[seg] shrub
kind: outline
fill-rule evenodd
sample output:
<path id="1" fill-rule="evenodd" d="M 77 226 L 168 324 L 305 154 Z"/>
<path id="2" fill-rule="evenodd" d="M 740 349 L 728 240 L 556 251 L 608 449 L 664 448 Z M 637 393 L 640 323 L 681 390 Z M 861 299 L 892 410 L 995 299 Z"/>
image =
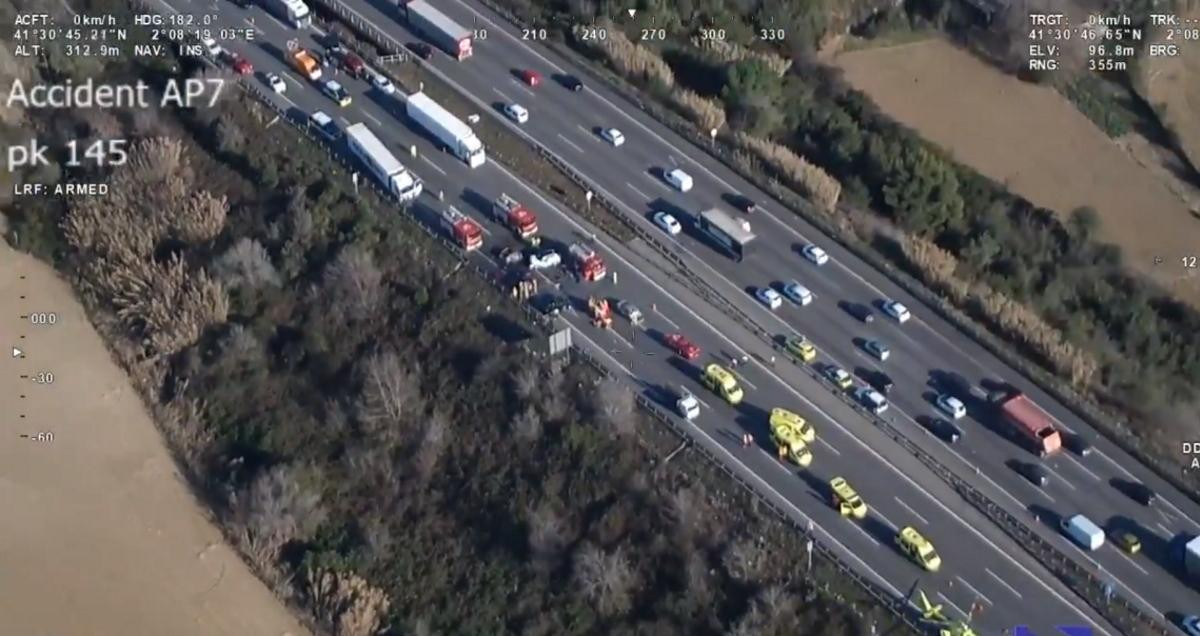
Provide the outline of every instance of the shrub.
<path id="1" fill-rule="evenodd" d="M 738 132 L 734 136 L 737 145 L 755 154 L 782 178 L 793 184 L 825 211 L 833 211 L 836 207 L 841 191 L 841 184 L 822 169 L 782 145 Z"/>

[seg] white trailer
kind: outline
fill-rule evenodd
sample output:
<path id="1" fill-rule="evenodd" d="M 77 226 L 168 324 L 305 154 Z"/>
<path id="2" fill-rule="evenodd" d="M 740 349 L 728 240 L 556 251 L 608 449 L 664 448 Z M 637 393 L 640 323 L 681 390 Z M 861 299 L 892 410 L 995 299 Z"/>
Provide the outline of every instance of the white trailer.
<path id="1" fill-rule="evenodd" d="M 418 197 L 423 189 L 423 181 L 408 170 L 362 122 L 346 127 L 345 132 L 348 145 L 352 153 L 362 161 L 372 175 L 403 203 L 410 202 Z"/>
<path id="2" fill-rule="evenodd" d="M 1192 538 L 1183 546 L 1182 567 L 1187 579 L 1193 584 L 1200 584 L 1200 535 Z"/>
<path id="3" fill-rule="evenodd" d="M 450 55 L 461 61 L 471 56 L 473 52 L 472 45 L 473 32 L 454 21 L 425 0 L 410 0 L 401 4 L 401 9 L 410 25 Z"/>
<path id="4" fill-rule="evenodd" d="M 1105 542 L 1105 535 L 1102 529 L 1089 519 L 1081 514 L 1077 514 L 1071 517 L 1062 519 L 1060 526 L 1063 533 L 1083 548 L 1090 551 L 1098 550 Z"/>
<path id="5" fill-rule="evenodd" d="M 485 161 L 485 152 L 483 144 L 468 125 L 420 91 L 406 97 L 406 113 L 415 122 L 432 135 L 446 148 L 473 168 L 483 165 Z"/>
<path id="6" fill-rule="evenodd" d="M 311 25 L 312 13 L 303 0 L 259 0 L 264 8 L 289 24 L 296 28 L 305 28 Z"/>

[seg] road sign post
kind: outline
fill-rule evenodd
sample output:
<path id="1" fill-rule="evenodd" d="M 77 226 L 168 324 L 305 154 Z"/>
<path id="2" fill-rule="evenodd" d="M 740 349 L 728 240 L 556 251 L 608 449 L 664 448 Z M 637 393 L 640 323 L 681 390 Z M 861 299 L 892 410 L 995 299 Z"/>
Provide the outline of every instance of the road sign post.
<path id="1" fill-rule="evenodd" d="M 585 198 L 587 206 L 590 211 L 590 205 L 594 196 L 594 194 L 591 190 L 587 190 L 585 194 Z"/>

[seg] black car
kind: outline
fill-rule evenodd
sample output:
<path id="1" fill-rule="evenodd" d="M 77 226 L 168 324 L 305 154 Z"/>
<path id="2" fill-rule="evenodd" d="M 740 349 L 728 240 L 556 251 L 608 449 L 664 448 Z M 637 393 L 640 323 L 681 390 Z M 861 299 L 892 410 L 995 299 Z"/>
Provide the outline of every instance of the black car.
<path id="1" fill-rule="evenodd" d="M 1156 498 L 1156 493 L 1149 487 L 1143 483 L 1135 482 L 1128 482 L 1123 484 L 1121 490 L 1128 496 L 1135 501 L 1144 506 L 1149 506 L 1153 504 Z"/>
<path id="2" fill-rule="evenodd" d="M 740 211 L 747 214 L 753 213 L 757 208 L 755 201 L 743 195 L 731 195 L 731 203 Z"/>
<path id="3" fill-rule="evenodd" d="M 407 48 L 423 60 L 430 60 L 433 54 L 433 48 L 428 44 L 421 42 L 411 42 L 407 44 Z"/>
<path id="4" fill-rule="evenodd" d="M 542 294 L 532 299 L 531 304 L 545 315 L 556 316 L 569 307 L 570 303 L 568 299 L 562 296 L 551 294 Z"/>
<path id="5" fill-rule="evenodd" d="M 873 313 L 868 305 L 856 303 L 851 303 L 846 306 L 846 311 L 855 318 L 865 323 L 871 323 L 874 319 Z"/>
<path id="6" fill-rule="evenodd" d="M 1014 470 L 1033 484 L 1039 487 L 1045 487 L 1048 482 L 1048 478 L 1047 471 L 1037 464 L 1026 462 L 1016 462 L 1013 466 Z"/>
<path id="7" fill-rule="evenodd" d="M 1081 457 L 1086 457 L 1092 453 L 1093 447 L 1087 439 L 1077 433 L 1066 433 L 1064 436 L 1064 446 L 1073 453 Z"/>
<path id="8" fill-rule="evenodd" d="M 560 83 L 566 88 L 574 92 L 580 92 L 583 88 L 583 82 L 578 77 L 571 75 L 565 75 L 560 77 Z"/>
<path id="9" fill-rule="evenodd" d="M 930 432 L 940 439 L 950 444 L 957 443 L 962 436 L 962 431 L 955 424 L 944 418 L 937 417 L 930 420 L 929 425 Z"/>
<path id="10" fill-rule="evenodd" d="M 894 386 L 892 378 L 887 374 L 881 371 L 864 369 L 860 375 L 867 383 L 884 395 L 888 395 Z"/>

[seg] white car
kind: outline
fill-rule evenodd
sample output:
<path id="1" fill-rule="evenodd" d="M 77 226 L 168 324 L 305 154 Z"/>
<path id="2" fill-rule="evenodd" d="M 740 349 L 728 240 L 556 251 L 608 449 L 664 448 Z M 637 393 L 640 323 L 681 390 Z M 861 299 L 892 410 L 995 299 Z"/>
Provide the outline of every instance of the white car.
<path id="1" fill-rule="evenodd" d="M 527 122 L 529 118 L 529 112 L 521 105 L 514 103 L 504 105 L 504 114 L 516 123 L 523 124 Z"/>
<path id="2" fill-rule="evenodd" d="M 966 411 L 965 406 L 962 401 L 955 397 L 945 394 L 940 394 L 935 401 L 937 408 L 955 420 L 962 418 L 966 415 Z"/>
<path id="3" fill-rule="evenodd" d="M 283 78 L 274 73 L 268 73 L 265 77 L 267 84 L 277 93 L 282 94 L 286 92 L 287 85 Z"/>
<path id="4" fill-rule="evenodd" d="M 768 308 L 773 310 L 779 308 L 782 304 L 782 296 L 772 288 L 763 286 L 758 288 L 755 292 L 755 297 Z"/>
<path id="5" fill-rule="evenodd" d="M 856 398 L 860 404 L 875 414 L 879 415 L 886 411 L 889 406 L 885 397 L 875 389 L 868 387 L 860 387 L 855 393 Z"/>
<path id="6" fill-rule="evenodd" d="M 828 255 L 822 248 L 812 244 L 807 244 L 802 250 L 804 257 L 808 260 L 819 266 L 826 264 L 829 259 Z"/>
<path id="7" fill-rule="evenodd" d="M 621 300 L 617 304 L 617 309 L 618 313 L 628 319 L 631 324 L 637 326 L 643 323 L 644 317 L 640 309 L 628 301 Z"/>
<path id="8" fill-rule="evenodd" d="M 621 146 L 626 141 L 622 132 L 615 128 L 605 128 L 600 131 L 600 137 L 615 147 Z"/>
<path id="9" fill-rule="evenodd" d="M 682 230 L 681 225 L 674 216 L 666 212 L 659 211 L 654 214 L 653 219 L 654 223 L 670 235 L 674 236 L 679 234 Z"/>
<path id="10" fill-rule="evenodd" d="M 544 249 L 529 255 L 528 260 L 530 268 L 536 270 L 553 268 L 561 265 L 562 259 L 560 255 L 552 249 Z"/>
<path id="11" fill-rule="evenodd" d="M 865 351 L 881 361 L 886 361 L 890 355 L 890 349 L 884 344 L 876 340 L 868 340 L 863 343 L 863 348 Z"/>
<path id="12" fill-rule="evenodd" d="M 371 82 L 373 86 L 384 94 L 391 95 L 395 93 L 396 89 L 393 83 L 388 78 L 383 75 L 378 73 L 374 73 L 371 78 Z"/>
<path id="13" fill-rule="evenodd" d="M 906 306 L 897 301 L 885 300 L 881 306 L 883 312 L 898 322 L 902 324 L 910 319 L 911 315 Z"/>
<path id="14" fill-rule="evenodd" d="M 321 85 L 322 92 L 331 99 L 342 107 L 346 107 L 350 105 L 352 101 L 350 94 L 346 90 L 340 83 L 334 80 L 328 80 Z"/>
<path id="15" fill-rule="evenodd" d="M 222 49 L 213 38 L 207 37 L 202 39 L 202 44 L 209 55 L 214 58 L 221 57 Z"/>
<path id="16" fill-rule="evenodd" d="M 796 304 L 803 306 L 810 304 L 815 297 L 810 290 L 795 281 L 792 281 L 783 287 L 783 294 Z"/>
<path id="17" fill-rule="evenodd" d="M 689 393 L 685 393 L 676 401 L 676 407 L 679 414 L 689 420 L 695 419 L 700 413 L 700 407 L 699 402 L 695 396 Z"/>
<path id="18" fill-rule="evenodd" d="M 681 169 L 676 168 L 664 173 L 664 180 L 669 184 L 681 192 L 687 192 L 693 187 L 694 183 L 692 177 Z"/>

